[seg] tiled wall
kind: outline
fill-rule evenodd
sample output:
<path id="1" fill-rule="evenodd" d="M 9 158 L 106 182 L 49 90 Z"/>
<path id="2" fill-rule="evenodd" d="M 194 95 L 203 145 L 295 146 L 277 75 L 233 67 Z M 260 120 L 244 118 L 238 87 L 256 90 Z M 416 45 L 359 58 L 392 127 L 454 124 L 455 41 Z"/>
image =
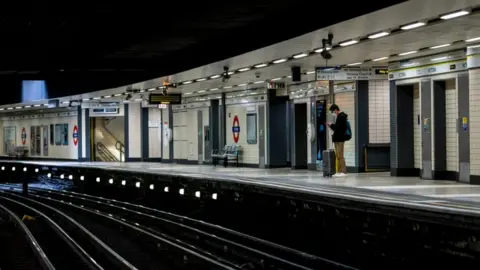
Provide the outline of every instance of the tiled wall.
<path id="1" fill-rule="evenodd" d="M 446 151 L 447 171 L 458 171 L 458 134 L 456 131 L 456 123 L 458 116 L 457 98 L 456 79 L 446 80 L 445 102 L 446 100 Z"/>
<path id="2" fill-rule="evenodd" d="M 166 129 L 168 128 L 169 122 L 169 109 L 162 109 L 162 138 L 163 148 L 162 157 L 164 160 L 169 159 L 170 159 L 170 142 L 167 142 L 165 137 Z"/>
<path id="3" fill-rule="evenodd" d="M 352 131 L 355 131 L 355 92 L 344 92 L 340 93 L 335 93 L 335 103 L 339 106 L 340 110 L 347 114 L 350 122 Z M 346 164 L 349 167 L 357 167 L 356 161 L 355 132 L 352 132 L 352 136 L 351 140 L 346 142 L 344 152 Z"/>
<path id="4" fill-rule="evenodd" d="M 480 175 L 480 113 L 480 69 L 473 69 L 469 71 L 469 95 L 470 121 L 469 125 L 470 131 L 470 175 Z"/>
<path id="5" fill-rule="evenodd" d="M 370 80 L 369 83 L 369 90 L 368 95 L 369 103 L 369 143 L 390 143 L 390 113 L 389 80 Z"/>
<path id="6" fill-rule="evenodd" d="M 421 125 L 418 123 L 419 115 L 421 120 L 420 111 L 420 94 L 419 83 L 415 83 L 414 85 L 413 102 L 413 126 L 414 140 L 413 138 L 414 144 L 414 167 L 417 169 L 421 169 L 421 152 L 422 148 L 421 143 Z"/>
<path id="7" fill-rule="evenodd" d="M 129 133 L 128 140 L 126 147 L 129 147 L 129 158 L 141 158 L 142 147 L 141 146 L 141 131 L 141 103 L 133 103 L 128 105 L 128 135 Z"/>
<path id="8" fill-rule="evenodd" d="M 151 124 L 156 123 L 159 125 L 156 127 L 148 127 L 148 134 L 149 140 L 148 138 L 149 146 L 148 144 L 149 152 L 149 158 L 162 158 L 161 147 L 162 141 L 161 122 L 162 124 L 161 115 L 161 109 L 155 108 L 148 108 L 148 119 Z"/>
<path id="9" fill-rule="evenodd" d="M 173 111 L 173 135 L 174 155 L 174 159 L 188 159 L 188 136 L 189 132 L 188 127 L 188 119 L 189 115 L 187 111 Z"/>
<path id="10" fill-rule="evenodd" d="M 198 160 L 198 132 L 197 128 L 198 124 L 198 110 L 199 109 L 196 108 L 192 109 L 188 109 L 187 114 L 188 115 L 187 120 L 188 132 L 186 132 L 185 136 L 188 142 L 187 149 L 187 159 L 190 160 L 194 161 Z"/>

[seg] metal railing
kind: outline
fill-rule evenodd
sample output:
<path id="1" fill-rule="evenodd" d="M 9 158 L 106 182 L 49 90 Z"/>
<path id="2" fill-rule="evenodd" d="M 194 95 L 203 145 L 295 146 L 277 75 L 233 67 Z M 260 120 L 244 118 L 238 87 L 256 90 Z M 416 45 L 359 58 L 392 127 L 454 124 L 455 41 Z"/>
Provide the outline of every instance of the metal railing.
<path id="1" fill-rule="evenodd" d="M 97 156 L 102 160 L 100 161 L 109 162 L 119 162 L 120 160 L 110 151 L 108 149 L 103 143 L 99 142 L 97 144 Z"/>

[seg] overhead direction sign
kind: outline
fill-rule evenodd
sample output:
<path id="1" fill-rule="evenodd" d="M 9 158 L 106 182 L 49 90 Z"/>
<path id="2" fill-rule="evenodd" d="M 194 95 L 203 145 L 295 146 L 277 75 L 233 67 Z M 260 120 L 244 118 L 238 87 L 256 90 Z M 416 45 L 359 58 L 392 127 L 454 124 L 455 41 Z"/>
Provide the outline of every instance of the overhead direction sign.
<path id="1" fill-rule="evenodd" d="M 388 73 L 385 68 L 316 68 L 316 80 L 340 80 L 344 81 L 351 80 L 381 80 L 387 79 Z"/>
<path id="2" fill-rule="evenodd" d="M 149 96 L 149 104 L 181 104 L 181 94 L 170 94 L 166 95 L 158 93 L 151 93 Z"/>

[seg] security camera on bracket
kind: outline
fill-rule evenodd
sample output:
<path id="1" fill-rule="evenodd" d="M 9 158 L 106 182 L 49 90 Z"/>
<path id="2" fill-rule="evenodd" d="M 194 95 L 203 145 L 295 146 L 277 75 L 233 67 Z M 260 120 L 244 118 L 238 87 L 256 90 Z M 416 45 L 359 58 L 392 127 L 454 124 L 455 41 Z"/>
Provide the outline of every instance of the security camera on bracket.
<path id="1" fill-rule="evenodd" d="M 329 33 L 327 39 L 322 39 L 322 50 L 320 54 L 322 57 L 322 58 L 326 60 L 326 65 L 328 61 L 329 60 L 333 57 L 329 51 L 328 50 L 332 47 L 333 37 L 334 37 L 333 33 Z"/>
<path id="2" fill-rule="evenodd" d="M 230 77 L 229 71 L 229 67 L 228 66 L 224 66 L 223 69 L 224 70 L 222 74 L 222 82 L 227 82 Z"/>

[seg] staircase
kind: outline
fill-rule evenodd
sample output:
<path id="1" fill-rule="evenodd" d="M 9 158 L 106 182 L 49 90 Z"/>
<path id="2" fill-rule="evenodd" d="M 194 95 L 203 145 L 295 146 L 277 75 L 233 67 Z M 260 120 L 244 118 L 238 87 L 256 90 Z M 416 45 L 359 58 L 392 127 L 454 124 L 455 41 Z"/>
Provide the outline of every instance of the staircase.
<path id="1" fill-rule="evenodd" d="M 106 128 L 107 124 L 113 119 L 98 119 L 95 130 L 96 152 L 96 160 L 106 162 L 121 162 L 125 161 L 125 147 L 123 143 L 119 140 Z"/>

